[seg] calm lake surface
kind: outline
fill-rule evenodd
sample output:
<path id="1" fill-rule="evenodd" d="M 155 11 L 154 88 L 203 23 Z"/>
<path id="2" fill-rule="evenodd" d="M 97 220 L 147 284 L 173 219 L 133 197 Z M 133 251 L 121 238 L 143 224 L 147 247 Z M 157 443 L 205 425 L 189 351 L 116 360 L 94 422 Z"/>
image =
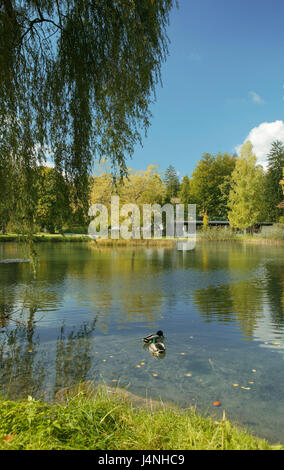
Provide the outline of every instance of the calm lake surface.
<path id="1" fill-rule="evenodd" d="M 122 386 L 139 395 L 177 403 L 183 407 L 196 406 L 198 410 L 220 418 L 225 409 L 228 418 L 247 427 L 255 433 L 272 441 L 284 441 L 284 247 L 261 245 L 245 245 L 237 243 L 199 243 L 194 251 L 182 252 L 172 249 L 143 248 L 93 249 L 89 243 L 38 243 L 37 248 L 41 258 L 36 281 L 32 276 L 29 264 L 0 264 L 0 393 L 13 398 L 29 395 L 51 399 L 60 388 L 87 380 Z M 164 359 L 155 359 L 143 346 L 142 337 L 159 329 L 165 331 L 167 352 Z M 21 246 L 13 243 L 1 243 L 0 248 L 0 259 L 27 257 Z M 213 401 L 221 401 L 222 407 L 214 408 Z"/>

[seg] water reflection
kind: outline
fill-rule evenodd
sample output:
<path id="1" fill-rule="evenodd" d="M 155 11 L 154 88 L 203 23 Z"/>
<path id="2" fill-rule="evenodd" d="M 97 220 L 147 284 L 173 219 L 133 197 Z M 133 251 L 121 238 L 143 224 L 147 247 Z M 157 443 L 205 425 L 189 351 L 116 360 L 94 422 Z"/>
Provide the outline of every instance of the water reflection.
<path id="1" fill-rule="evenodd" d="M 32 320 L 25 327 L 17 326 L 12 330 L 5 330 L 1 332 L 0 339 L 0 356 L 1 372 L 0 391 L 1 395 L 13 398 L 27 397 L 28 395 L 37 396 L 43 392 L 43 385 L 45 377 L 45 373 L 43 363 L 43 356 L 36 361 L 36 355 L 39 344 L 39 338 L 34 336 L 34 328 Z"/>
<path id="2" fill-rule="evenodd" d="M 265 427 L 265 435 L 270 437 L 284 429 L 284 420 L 281 373 L 283 367 L 284 335 L 284 249 L 280 247 L 219 243 L 199 244 L 194 251 L 184 252 L 165 248 L 93 249 L 87 244 L 53 244 L 43 243 L 38 246 L 40 262 L 36 281 L 26 264 L 0 264 L 0 392 L 13 397 L 46 395 L 51 397 L 61 388 L 70 386 L 81 380 L 92 380 L 112 382 L 130 386 L 133 392 L 150 394 L 158 398 L 174 400 L 185 406 L 198 402 L 206 409 L 213 398 L 222 401 L 233 418 L 253 422 L 254 429 Z M 141 346 L 142 337 L 161 328 L 167 332 L 167 352 L 165 360 L 159 361 Z M 24 258 L 20 246 L 0 243 L 0 258 Z M 232 394 L 232 383 L 241 383 L 246 388 L 249 380 L 258 385 L 246 395 Z M 252 369 L 257 370 L 255 379 L 250 376 Z M 270 402 L 273 395 L 274 409 Z"/>
<path id="3" fill-rule="evenodd" d="M 56 358 L 55 362 L 56 372 L 56 376 L 54 390 L 54 394 L 62 388 L 71 386 L 77 384 L 81 381 L 86 381 L 92 364 L 91 339 L 93 333 L 95 329 L 96 319 L 89 326 L 85 323 L 80 326 L 78 331 L 71 330 L 67 336 L 66 335 L 64 326 L 61 327 L 59 339 L 57 339 L 56 350 Z"/>

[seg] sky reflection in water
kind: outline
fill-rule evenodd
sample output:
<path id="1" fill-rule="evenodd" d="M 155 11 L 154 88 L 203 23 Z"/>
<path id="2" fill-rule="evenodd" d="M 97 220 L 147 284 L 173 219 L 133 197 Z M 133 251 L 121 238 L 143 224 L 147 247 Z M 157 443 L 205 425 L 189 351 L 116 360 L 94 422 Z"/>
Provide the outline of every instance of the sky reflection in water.
<path id="1" fill-rule="evenodd" d="M 89 244 L 71 243 L 62 244 L 42 243 L 38 245 L 40 262 L 37 279 L 33 280 L 28 264 L 0 264 L 0 385 L 2 394 L 17 397 L 30 395 L 51 398 L 62 387 L 87 379 L 114 385 L 128 386 L 133 393 L 176 402 L 185 407 L 196 405 L 198 409 L 220 417 L 225 408 L 228 417 L 249 427 L 259 435 L 274 441 L 284 441 L 284 376 L 283 372 L 284 282 L 283 248 L 264 245 L 254 246 L 231 243 L 200 243 L 194 251 L 184 252 L 167 249 L 147 248 L 93 249 Z M 167 352 L 164 359 L 158 360 L 143 348 L 142 336 L 158 329 L 165 331 Z M 25 257 L 21 247 L 11 243 L 1 243 L 0 248 L 0 259 Z M 215 410 L 212 403 L 217 400 L 223 404 L 221 408 Z"/>

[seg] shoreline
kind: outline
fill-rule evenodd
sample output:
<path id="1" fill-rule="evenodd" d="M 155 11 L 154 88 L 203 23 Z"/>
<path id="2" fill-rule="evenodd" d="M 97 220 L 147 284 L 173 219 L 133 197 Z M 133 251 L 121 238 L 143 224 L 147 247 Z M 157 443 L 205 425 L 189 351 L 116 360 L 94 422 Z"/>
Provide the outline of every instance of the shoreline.
<path id="1" fill-rule="evenodd" d="M 70 235 L 52 234 L 37 234 L 33 236 L 33 241 L 36 243 L 46 242 L 55 243 L 67 243 L 71 242 L 90 243 L 95 247 L 113 247 L 142 246 L 171 247 L 178 241 L 186 241 L 186 238 L 178 240 L 173 238 L 151 239 L 131 239 L 127 240 L 123 239 L 99 239 L 96 241 L 92 240 L 87 234 L 74 234 Z M 284 246 L 284 239 L 278 239 L 247 235 L 242 235 L 237 237 L 219 238 L 208 238 L 197 235 L 196 242 L 233 242 L 264 245 Z M 26 237 L 18 234 L 0 234 L 0 242 L 10 242 L 23 243 Z"/>
<path id="2" fill-rule="evenodd" d="M 183 409 L 170 404 L 143 398 L 135 395 L 122 388 L 96 384 L 92 380 L 74 386 L 61 389 L 56 393 L 54 401 L 49 403 L 31 398 L 16 400 L 0 399 L 0 449 L 5 450 L 118 450 L 284 450 L 283 443 L 271 444 L 266 439 L 257 437 L 244 426 L 232 422 L 226 418 L 225 412 L 217 418 L 213 416 L 205 416 L 197 412 L 194 407 Z M 27 425 L 27 413 L 30 418 Z"/>

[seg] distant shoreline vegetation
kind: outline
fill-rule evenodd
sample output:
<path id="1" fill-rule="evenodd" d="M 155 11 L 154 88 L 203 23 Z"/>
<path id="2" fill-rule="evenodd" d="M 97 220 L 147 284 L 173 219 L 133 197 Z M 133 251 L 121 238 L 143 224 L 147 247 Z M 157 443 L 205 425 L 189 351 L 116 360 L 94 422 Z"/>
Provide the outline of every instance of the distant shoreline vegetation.
<path id="1" fill-rule="evenodd" d="M 133 247 L 137 246 L 145 247 L 149 246 L 154 247 L 174 247 L 178 239 L 162 237 L 155 239 L 103 239 L 92 240 L 87 234 L 56 234 L 38 233 L 33 236 L 33 242 L 38 243 L 44 242 L 57 243 L 82 242 L 89 243 L 94 247 Z M 284 245 L 284 225 L 275 223 L 267 233 L 249 234 L 238 233 L 229 228 L 217 227 L 209 227 L 205 230 L 197 230 L 196 237 L 196 242 L 238 242 L 260 244 Z M 10 233 L 4 235 L 0 233 L 0 242 L 16 242 L 18 243 L 27 241 L 25 235 Z M 187 239 L 180 239 L 185 241 Z"/>
<path id="2" fill-rule="evenodd" d="M 39 232 L 50 234 L 76 233 L 82 235 L 87 234 L 87 229 L 94 216 L 88 213 L 90 206 L 104 206 L 109 214 L 111 213 L 111 197 L 115 196 L 120 198 L 120 208 L 127 206 L 137 207 L 142 215 L 142 206 L 161 207 L 172 205 L 196 206 L 196 219 L 202 222 L 205 229 L 212 220 L 230 222 L 230 227 L 239 231 L 251 231 L 257 223 L 284 223 L 284 179 L 283 175 L 284 161 L 284 145 L 277 141 L 272 144 L 270 152 L 267 157 L 268 166 L 266 171 L 258 164 L 251 144 L 248 140 L 243 146 L 239 156 L 219 153 L 216 155 L 204 154 L 197 164 L 191 176 L 185 175 L 181 180 L 172 164 L 165 172 L 150 164 L 146 170 L 133 170 L 127 167 L 127 175 L 122 178 L 115 177 L 109 162 L 105 159 L 97 166 L 94 173 L 89 175 L 87 184 L 88 196 L 83 205 L 74 199 L 75 188 L 72 181 L 65 181 L 63 174 L 59 175 L 57 169 L 40 166 L 34 169 L 35 189 L 30 213 L 32 221 L 20 211 L 15 210 L 14 200 L 19 196 L 17 190 L 6 191 L 5 196 L 0 203 L 0 231 L 3 235 L 12 233 L 25 234 L 36 237 Z M 119 216 L 118 226 L 130 223 L 127 207 Z M 165 218 L 163 213 L 163 230 L 165 230 Z M 112 224 L 108 219 L 107 231 Z M 188 216 L 185 209 L 184 217 L 186 221 Z M 213 238 L 213 231 L 207 238 Z"/>

